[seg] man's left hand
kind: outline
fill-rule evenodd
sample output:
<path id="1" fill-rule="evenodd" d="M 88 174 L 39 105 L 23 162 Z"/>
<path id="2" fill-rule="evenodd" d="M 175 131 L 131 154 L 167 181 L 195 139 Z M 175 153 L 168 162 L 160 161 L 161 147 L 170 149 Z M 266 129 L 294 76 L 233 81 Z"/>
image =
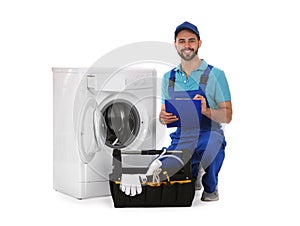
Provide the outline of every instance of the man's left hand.
<path id="1" fill-rule="evenodd" d="M 194 100 L 201 100 L 201 113 L 204 114 L 208 111 L 207 110 L 206 100 L 202 95 L 198 94 L 196 94 L 193 99 Z"/>

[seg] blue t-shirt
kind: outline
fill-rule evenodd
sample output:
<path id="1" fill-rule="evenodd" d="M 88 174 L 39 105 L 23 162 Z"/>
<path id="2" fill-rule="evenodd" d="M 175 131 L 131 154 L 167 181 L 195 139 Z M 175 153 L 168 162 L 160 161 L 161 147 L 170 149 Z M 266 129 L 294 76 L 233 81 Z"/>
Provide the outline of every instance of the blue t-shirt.
<path id="1" fill-rule="evenodd" d="M 218 108 L 217 104 L 221 102 L 229 101 L 231 100 L 231 96 L 227 80 L 224 72 L 216 67 L 213 67 L 209 75 L 209 79 L 208 79 L 205 92 L 210 108 L 216 109 Z M 203 73 L 208 65 L 204 59 L 201 64 L 196 70 L 191 72 L 187 79 L 185 72 L 183 72 L 180 65 L 176 67 L 175 71 L 176 81 L 175 79 L 174 91 L 183 91 L 198 90 L 199 86 L 200 78 Z M 170 70 L 169 72 L 165 73 L 162 80 L 162 104 L 164 104 L 166 99 L 170 99 L 168 91 L 170 74 Z"/>

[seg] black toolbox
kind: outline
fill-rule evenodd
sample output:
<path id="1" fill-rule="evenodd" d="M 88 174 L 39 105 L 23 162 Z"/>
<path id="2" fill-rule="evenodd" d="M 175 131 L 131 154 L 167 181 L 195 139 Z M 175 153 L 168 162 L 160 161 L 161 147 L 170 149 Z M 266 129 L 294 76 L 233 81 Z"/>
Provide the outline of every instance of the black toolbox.
<path id="1" fill-rule="evenodd" d="M 181 153 L 179 155 L 183 162 L 184 166 L 169 176 L 165 173 L 161 175 L 162 180 L 158 183 L 153 183 L 151 178 L 147 178 L 147 182 L 142 182 L 142 193 L 135 196 L 129 196 L 120 190 L 120 179 L 123 173 L 127 173 L 131 174 L 138 173 L 146 173 L 147 168 L 126 168 L 122 167 L 122 151 L 118 149 L 113 149 L 113 170 L 109 177 L 110 188 L 113 201 L 114 207 L 118 208 L 123 207 L 191 207 L 195 193 L 195 183 L 192 175 L 191 164 L 191 156 L 189 150 L 176 151 Z M 143 155 L 160 155 L 163 150 L 146 150 L 137 153 Z"/>

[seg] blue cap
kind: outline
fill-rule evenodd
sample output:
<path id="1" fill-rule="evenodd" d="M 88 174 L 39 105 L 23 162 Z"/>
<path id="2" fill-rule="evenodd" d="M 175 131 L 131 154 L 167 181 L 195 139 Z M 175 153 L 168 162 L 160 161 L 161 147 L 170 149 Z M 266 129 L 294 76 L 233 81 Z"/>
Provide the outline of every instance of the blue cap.
<path id="1" fill-rule="evenodd" d="M 175 40 L 177 35 L 180 31 L 185 30 L 186 30 L 186 29 L 191 31 L 196 34 L 199 39 L 200 39 L 200 35 L 197 27 L 194 25 L 186 21 L 185 22 L 181 24 L 178 26 L 177 27 L 175 31 Z"/>

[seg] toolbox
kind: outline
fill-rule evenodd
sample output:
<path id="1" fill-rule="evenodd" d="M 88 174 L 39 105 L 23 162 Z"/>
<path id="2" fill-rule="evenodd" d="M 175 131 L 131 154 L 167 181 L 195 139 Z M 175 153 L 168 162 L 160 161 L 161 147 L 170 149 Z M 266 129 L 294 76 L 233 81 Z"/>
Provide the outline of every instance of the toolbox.
<path id="1" fill-rule="evenodd" d="M 191 155 L 189 150 L 164 151 L 169 155 L 172 154 L 181 159 L 183 163 L 182 167 L 175 169 L 167 168 L 163 169 L 159 176 L 161 178 L 159 182 L 153 182 L 153 177 L 147 177 L 147 181 L 141 181 L 142 189 L 141 195 L 130 196 L 121 191 L 120 186 L 122 174 L 145 174 L 148 168 L 131 167 L 127 168 L 122 165 L 122 156 L 124 153 L 129 154 L 141 155 L 141 159 L 143 155 L 154 155 L 161 156 L 163 151 L 163 150 L 124 151 L 114 148 L 113 153 L 113 170 L 109 177 L 110 188 L 113 201 L 114 207 L 118 208 L 123 207 L 188 207 L 192 205 L 195 193 L 195 182 L 192 175 L 191 164 Z"/>

